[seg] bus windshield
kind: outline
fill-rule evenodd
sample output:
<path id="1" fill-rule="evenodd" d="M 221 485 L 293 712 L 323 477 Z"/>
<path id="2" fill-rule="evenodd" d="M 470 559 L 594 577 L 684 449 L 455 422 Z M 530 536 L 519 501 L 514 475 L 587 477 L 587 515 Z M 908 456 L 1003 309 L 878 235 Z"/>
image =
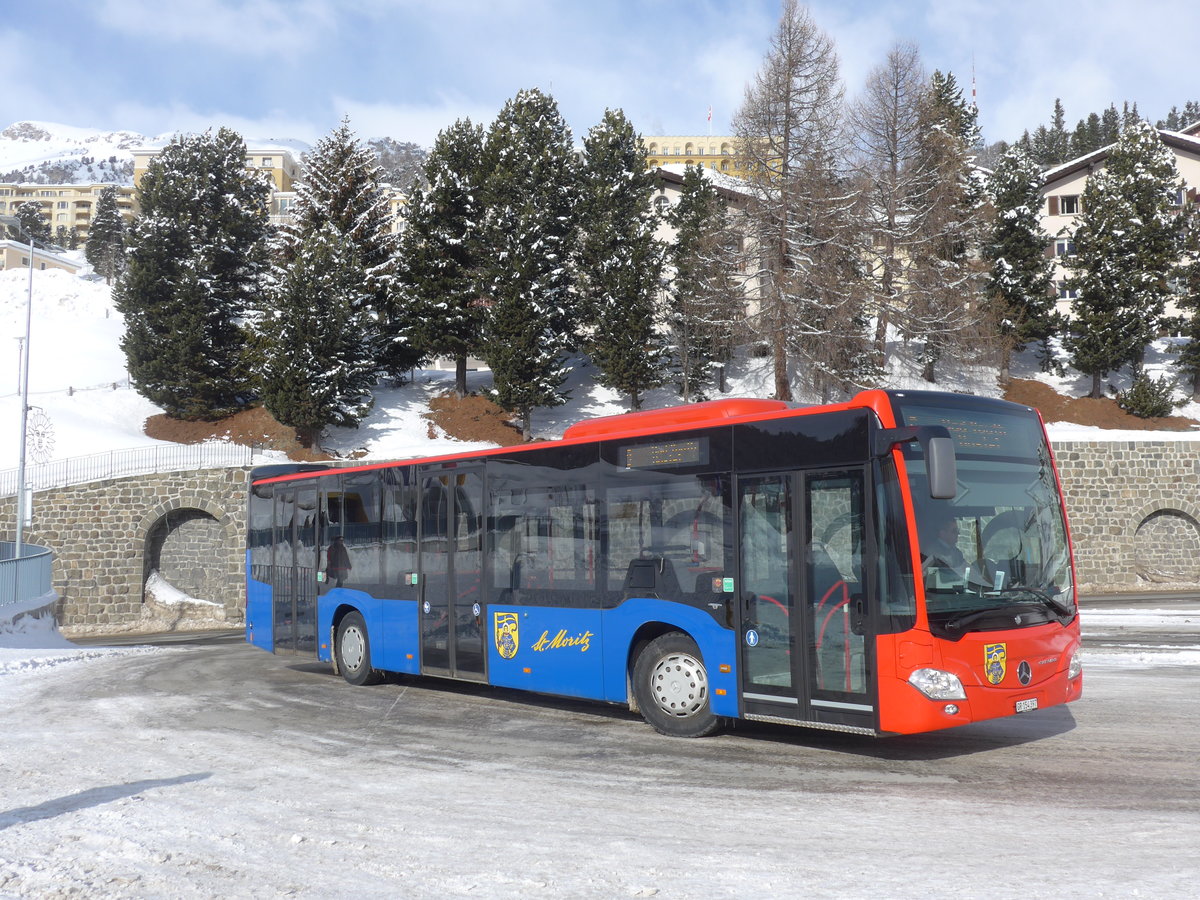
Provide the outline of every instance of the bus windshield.
<path id="1" fill-rule="evenodd" d="M 1077 613 L 1065 522 L 1053 467 L 1039 419 L 1032 410 L 1001 402 L 981 404 L 977 398 L 959 408 L 943 394 L 930 403 L 916 393 L 897 396 L 897 411 L 904 425 L 945 425 L 955 442 L 958 488 L 954 500 L 930 499 L 923 456 L 915 446 L 905 447 L 906 466 L 916 514 L 924 590 L 930 629 L 943 638 L 956 639 L 969 632 L 1038 625 L 1051 621 L 1069 622 Z"/>

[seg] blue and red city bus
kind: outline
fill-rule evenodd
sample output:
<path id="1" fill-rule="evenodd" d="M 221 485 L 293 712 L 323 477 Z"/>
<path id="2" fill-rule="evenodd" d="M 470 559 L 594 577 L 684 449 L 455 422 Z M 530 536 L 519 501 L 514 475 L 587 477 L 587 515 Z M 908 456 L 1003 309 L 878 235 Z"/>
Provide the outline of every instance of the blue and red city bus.
<path id="1" fill-rule="evenodd" d="M 582 421 L 556 441 L 422 459 L 347 467 L 271 466 L 252 472 L 247 553 L 247 640 L 263 649 L 325 660 L 351 684 L 373 683 L 387 673 L 435 676 L 628 705 L 664 734 L 700 737 L 737 718 L 870 734 L 923 732 L 1058 705 L 1081 696 L 1080 634 L 1069 535 L 1051 451 L 1037 410 L 1007 402 L 945 393 L 872 390 L 839 404 L 805 407 L 772 400 L 723 400 Z"/>

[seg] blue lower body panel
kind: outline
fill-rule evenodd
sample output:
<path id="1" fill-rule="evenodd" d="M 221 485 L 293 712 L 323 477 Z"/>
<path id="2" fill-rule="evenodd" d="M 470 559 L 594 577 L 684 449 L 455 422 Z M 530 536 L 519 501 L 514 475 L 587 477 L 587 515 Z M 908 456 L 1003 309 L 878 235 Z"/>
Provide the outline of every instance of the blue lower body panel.
<path id="1" fill-rule="evenodd" d="M 628 701 L 627 676 L 631 646 L 640 628 L 648 623 L 661 623 L 688 634 L 696 641 L 708 673 L 712 711 L 721 716 L 737 716 L 736 643 L 733 630 L 719 626 L 711 616 L 697 609 L 655 599 L 632 599 L 611 610 L 516 606 L 489 606 L 487 613 L 489 682 L 495 685 L 560 695 L 623 703 Z"/>

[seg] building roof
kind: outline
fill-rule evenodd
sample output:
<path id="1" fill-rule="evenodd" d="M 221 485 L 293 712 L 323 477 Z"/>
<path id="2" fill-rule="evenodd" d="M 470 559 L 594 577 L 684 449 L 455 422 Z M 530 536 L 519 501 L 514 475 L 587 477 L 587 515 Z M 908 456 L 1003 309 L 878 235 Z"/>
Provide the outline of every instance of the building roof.
<path id="1" fill-rule="evenodd" d="M 82 268 L 81 262 L 64 255 L 39 247 L 35 245 L 33 249 L 33 260 L 42 259 L 73 271 L 77 271 Z M 7 250 L 18 251 L 29 255 L 30 247 L 28 241 L 20 241 L 6 238 L 0 240 L 0 251 Z"/>
<path id="2" fill-rule="evenodd" d="M 727 174 L 703 167 L 699 167 L 706 178 L 715 188 L 718 192 L 728 200 L 743 201 L 751 195 L 744 180 Z M 684 173 L 686 166 L 674 164 L 659 166 L 655 171 L 659 180 L 676 186 L 682 186 L 684 179 Z"/>
<path id="3" fill-rule="evenodd" d="M 1048 170 L 1043 175 L 1043 188 L 1048 187 L 1052 184 L 1083 170 L 1091 170 L 1101 163 L 1110 153 L 1114 144 L 1109 145 Z M 1157 130 L 1162 142 L 1173 149 L 1200 154 L 1200 121 L 1181 132 L 1175 132 L 1164 129 Z"/>

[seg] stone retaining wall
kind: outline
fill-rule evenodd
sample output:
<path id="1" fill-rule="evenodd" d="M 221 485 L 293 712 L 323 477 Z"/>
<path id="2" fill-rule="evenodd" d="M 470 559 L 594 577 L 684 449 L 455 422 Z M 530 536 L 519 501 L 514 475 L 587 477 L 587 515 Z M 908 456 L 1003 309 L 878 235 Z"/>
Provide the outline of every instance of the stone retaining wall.
<path id="1" fill-rule="evenodd" d="M 1200 589 L 1200 441 L 1055 441 L 1054 450 L 1065 498 L 1074 547 L 1077 576 L 1084 593 Z"/>
<path id="2" fill-rule="evenodd" d="M 246 468 L 138 476 L 39 492 L 34 501 L 34 527 L 26 532 L 27 540 L 55 550 L 54 588 L 61 597 L 55 612 L 66 633 L 148 630 L 241 622 L 244 617 L 244 555 Z M 1200 441 L 1059 441 L 1054 446 L 1072 531 L 1078 580 L 1084 593 L 1178 590 L 1200 590 Z M 154 568 L 183 593 L 219 603 L 216 609 L 195 604 L 167 605 L 145 595 L 146 578 Z M 14 520 L 13 497 L 0 499 L 0 528 L 10 529 Z"/>
<path id="3" fill-rule="evenodd" d="M 36 493 L 33 505 L 33 525 L 24 533 L 27 541 L 54 549 L 54 588 L 60 596 L 55 612 L 65 633 L 161 630 L 192 622 L 239 624 L 244 618 L 243 560 L 244 554 L 246 469 L 218 469 L 139 476 L 65 487 Z M 218 603 L 216 608 L 207 605 L 147 603 L 145 584 L 150 571 L 161 566 L 171 583 L 183 592 Z M 15 497 L 0 498 L 0 520 L 11 541 Z"/>

